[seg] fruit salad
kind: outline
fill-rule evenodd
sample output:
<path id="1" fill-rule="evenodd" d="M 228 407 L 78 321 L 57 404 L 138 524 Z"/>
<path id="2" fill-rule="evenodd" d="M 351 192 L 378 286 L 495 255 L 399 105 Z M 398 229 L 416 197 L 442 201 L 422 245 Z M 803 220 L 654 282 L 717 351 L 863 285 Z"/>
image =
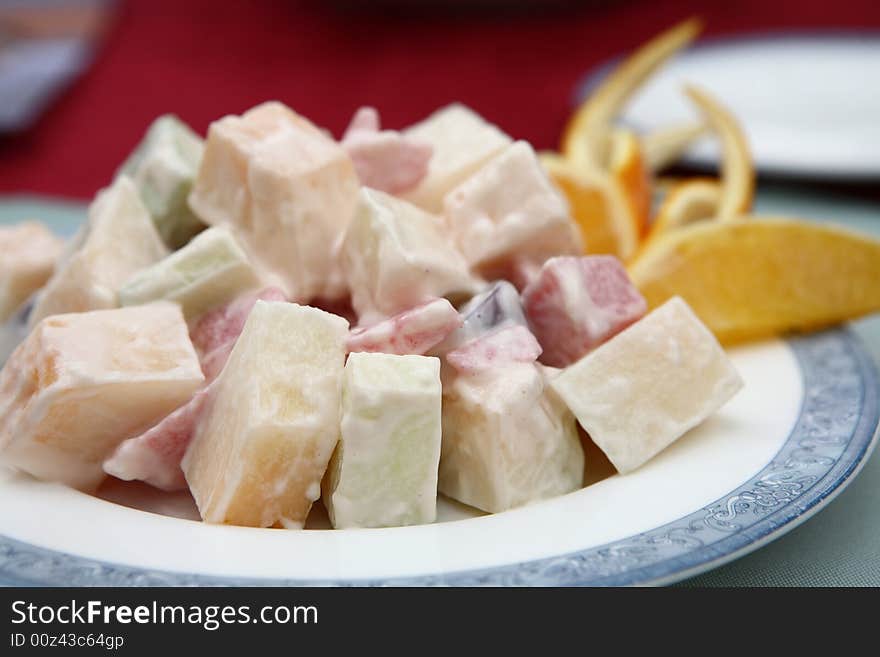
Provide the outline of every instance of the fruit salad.
<path id="1" fill-rule="evenodd" d="M 838 231 L 748 217 L 753 178 L 735 122 L 700 90 L 690 94 L 733 158 L 720 180 L 690 181 L 654 211 L 650 201 L 656 171 L 705 130 L 701 123 L 641 139 L 610 122 L 633 85 L 696 34 L 688 22 L 638 52 L 576 113 L 558 154 L 540 154 L 463 105 L 453 103 L 403 131 L 383 129 L 376 109 L 360 108 L 340 140 L 278 101 L 212 122 L 204 140 L 175 116 L 159 117 L 107 187 L 98 193 L 78 234 L 66 246 L 35 221 L 0 231 L 7 248 L 0 263 L 4 340 L 17 344 L 0 372 L 0 462 L 34 477 L 94 493 L 108 477 L 191 494 L 205 523 L 302 529 L 314 504 L 323 503 L 334 528 L 390 527 L 434 522 L 439 494 L 491 514 L 577 491 L 584 486 L 585 454 L 601 450 L 621 476 L 628 476 L 723 406 L 744 384 L 717 338 L 765 335 L 791 328 L 809 328 L 878 308 L 876 285 L 860 290 L 857 308 L 839 294 L 824 298 L 828 283 L 796 264 L 759 290 L 749 284 L 786 255 L 778 240 L 817 256 L 823 239 L 839 250 L 860 246 L 847 271 L 876 266 L 877 244 Z M 712 272 L 712 258 L 720 258 L 732 277 Z M 767 311 L 767 294 L 779 297 L 777 316 Z M 761 249 L 749 263 L 737 258 L 744 249 Z"/>
<path id="2" fill-rule="evenodd" d="M 334 527 L 386 527 L 435 521 L 437 492 L 487 512 L 498 512 L 579 489 L 583 485 L 584 455 L 581 440 L 593 439 L 624 473 L 637 467 L 727 401 L 742 384 L 717 342 L 680 298 L 646 317 L 646 303 L 615 256 L 583 254 L 583 237 L 534 150 L 459 104 L 444 108 L 406 131 L 381 130 L 375 109 L 360 109 L 339 142 L 285 105 L 271 102 L 212 124 L 204 143 L 176 117 L 160 117 L 110 186 L 98 194 L 83 228 L 60 257 L 50 235 L 29 223 L 8 233 L 51 259 L 52 273 L 39 278 L 24 258 L 9 286 L 32 280 L 36 293 L 26 321 L 31 330 L 0 372 L 0 455 L 5 463 L 41 478 L 93 492 L 107 476 L 140 481 L 165 490 L 189 489 L 205 522 L 262 527 L 302 528 L 312 505 L 321 498 Z M 650 393 L 660 379 L 685 382 L 677 403 Z M 639 421 L 620 425 L 635 398 L 641 399 Z"/>

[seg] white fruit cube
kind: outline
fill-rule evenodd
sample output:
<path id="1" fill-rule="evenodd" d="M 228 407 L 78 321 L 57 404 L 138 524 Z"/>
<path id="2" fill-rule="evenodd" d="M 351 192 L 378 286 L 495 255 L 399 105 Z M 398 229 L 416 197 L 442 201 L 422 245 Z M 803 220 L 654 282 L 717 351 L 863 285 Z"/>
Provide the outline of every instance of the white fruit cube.
<path id="1" fill-rule="evenodd" d="M 441 439 L 441 391 L 439 359 L 433 357 L 371 353 L 356 353 L 349 356 L 344 372 L 341 438 L 325 477 L 323 499 L 334 528 L 401 526 L 434 522 L 436 515 L 437 478 Z"/>
<path id="2" fill-rule="evenodd" d="M 541 264 L 550 256 L 561 254 L 580 254 L 583 250 L 578 229 L 570 217 L 566 201 L 553 186 L 528 142 L 517 141 L 483 165 L 479 170 L 444 197 L 444 213 L 456 244 L 470 265 L 490 277 L 508 277 L 525 263 Z"/>
<path id="3" fill-rule="evenodd" d="M 133 273 L 161 259 L 168 253 L 134 185 L 127 176 L 119 176 L 111 186 L 101 191 L 89 207 L 87 223 L 82 227 L 55 268 L 55 272 L 37 296 L 29 321 L 31 327 L 45 317 L 55 314 L 114 308 L 118 306 L 118 290 Z"/>
<path id="4" fill-rule="evenodd" d="M 209 129 L 205 152 L 190 198 L 190 205 L 202 219 L 212 225 L 230 225 L 253 260 L 270 274 L 269 282 L 282 288 L 290 298 L 304 302 L 316 297 L 337 298 L 345 292 L 344 282 L 336 261 L 337 247 L 354 210 L 359 183 L 351 160 L 339 144 L 308 121 L 280 103 L 270 102 L 253 108 L 241 116 L 228 116 L 213 123 Z"/>
<path id="5" fill-rule="evenodd" d="M 488 123 L 472 110 L 460 104 L 453 104 L 437 111 L 423 121 L 404 130 L 404 136 L 432 146 L 433 154 L 428 163 L 428 172 L 416 188 L 404 194 L 404 198 L 430 212 L 439 213 L 443 210 L 443 198 L 448 192 L 473 174 L 488 160 L 500 152 L 511 143 L 511 139 L 494 125 Z"/>
<path id="6" fill-rule="evenodd" d="M 498 512 L 576 490 L 582 486 L 584 457 L 574 418 L 552 391 L 547 388 L 542 370 L 535 363 L 512 363 L 476 375 L 456 377 L 443 391 L 443 434 L 438 489 L 447 496 L 488 512 Z"/>
<path id="7" fill-rule="evenodd" d="M 120 169 L 120 173 L 129 176 L 137 187 L 144 203 L 151 215 L 160 235 L 169 247 L 175 249 L 184 245 L 205 226 L 189 208 L 187 199 L 204 150 L 203 140 L 178 118 L 172 115 L 165 115 L 156 119 L 150 126 L 144 138 Z"/>
<path id="8" fill-rule="evenodd" d="M 279 524 L 289 528 L 301 528 L 314 501 L 320 497 L 320 483 L 339 437 L 342 375 L 348 324 L 344 319 L 318 309 L 290 303 L 257 301 L 253 308 L 221 374 L 212 385 L 216 387 L 182 462 L 183 470 L 202 517 L 206 522 L 265 527 Z"/>
<path id="9" fill-rule="evenodd" d="M 0 374 L 0 457 L 3 461 L 34 476 L 88 490 L 95 488 L 104 477 L 102 463 L 122 441 L 143 432 L 189 399 L 204 381 L 180 308 L 172 303 L 162 302 L 145 306 L 51 316 L 42 321 L 14 352 Z"/>
<path id="10" fill-rule="evenodd" d="M 622 474 L 636 469 L 717 410 L 742 387 L 742 380 L 716 339 L 681 298 L 676 296 L 569 367 L 552 380 L 552 385 L 596 444 Z"/>
<path id="11" fill-rule="evenodd" d="M 180 303 L 186 319 L 191 320 L 211 309 L 230 301 L 243 292 L 260 285 L 260 280 L 248 258 L 228 229 L 216 227 L 202 232 L 182 248 L 156 263 L 134 274 L 119 291 L 120 302 L 123 306 L 142 304 L 155 300 L 164 299 Z"/>
<path id="12" fill-rule="evenodd" d="M 63 241 L 52 233 L 45 225 L 36 221 L 28 221 L 12 226 L 0 227 L 0 323 L 8 320 L 15 312 L 32 294 L 46 283 L 53 273 L 55 264 L 63 249 Z"/>
<path id="13" fill-rule="evenodd" d="M 389 317 L 438 297 L 471 293 L 476 285 L 462 257 L 446 239 L 439 219 L 406 202 L 379 191 L 363 187 L 357 207 L 343 244 L 343 264 L 352 295 L 352 303 L 363 324 L 368 326 L 377 321 Z"/>

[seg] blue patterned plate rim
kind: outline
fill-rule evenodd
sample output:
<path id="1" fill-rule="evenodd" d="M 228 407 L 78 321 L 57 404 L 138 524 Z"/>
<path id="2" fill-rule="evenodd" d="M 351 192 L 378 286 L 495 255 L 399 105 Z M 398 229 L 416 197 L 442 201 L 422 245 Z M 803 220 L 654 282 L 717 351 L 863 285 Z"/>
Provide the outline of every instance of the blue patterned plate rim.
<path id="1" fill-rule="evenodd" d="M 218 576 L 150 570 L 71 555 L 0 536 L 0 582 L 8 585 L 137 586 L 212 586 L 235 585 L 276 586 L 469 586 L 478 585 L 599 586 L 654 585 L 671 583 L 724 564 L 766 544 L 818 512 L 854 478 L 870 454 L 879 436 L 878 374 L 870 354 L 849 329 L 841 328 L 788 339 L 801 371 L 804 391 L 799 415 L 789 435 L 772 460 L 751 479 L 706 507 L 652 530 L 586 550 L 531 561 L 476 570 L 400 578 L 344 580 L 304 580 Z"/>

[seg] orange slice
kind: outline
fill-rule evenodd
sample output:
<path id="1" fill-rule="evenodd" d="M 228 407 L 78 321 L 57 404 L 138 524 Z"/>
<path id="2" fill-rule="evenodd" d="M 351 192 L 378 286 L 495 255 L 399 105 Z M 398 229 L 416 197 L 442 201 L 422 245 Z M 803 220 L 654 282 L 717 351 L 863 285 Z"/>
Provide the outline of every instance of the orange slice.
<path id="1" fill-rule="evenodd" d="M 630 130 L 617 129 L 612 134 L 611 144 L 612 146 L 609 169 L 614 183 L 620 187 L 631 217 L 630 221 L 635 223 L 638 235 L 644 234 L 647 230 L 651 207 L 652 194 L 650 173 L 646 165 L 639 140 Z"/>
<path id="2" fill-rule="evenodd" d="M 639 248 L 636 257 L 664 233 L 695 222 L 713 218 L 717 212 L 719 202 L 721 195 L 721 184 L 715 178 L 694 178 L 665 183 L 655 190 L 660 198 L 656 201 L 660 206 Z"/>
<path id="3" fill-rule="evenodd" d="M 579 170 L 569 161 L 555 153 L 542 153 L 540 159 L 548 174 L 567 198 L 572 216 L 580 228 L 587 253 L 613 254 L 626 261 L 634 254 L 638 245 L 641 228 L 620 186 L 614 183 L 613 178 L 605 172 Z"/>
<path id="4" fill-rule="evenodd" d="M 835 226 L 780 218 L 749 217 L 746 221 L 693 223 L 663 234 L 646 247 L 629 267 L 629 274 L 653 309 L 677 294 L 683 297 L 721 341 L 728 343 L 774 335 L 793 330 L 802 331 L 820 328 L 880 310 L 880 242 Z"/>
<path id="5" fill-rule="evenodd" d="M 642 148 L 647 167 L 651 172 L 655 173 L 664 169 L 679 160 L 687 148 L 706 133 L 708 126 L 704 123 L 689 122 L 656 130 L 642 137 Z"/>
<path id="6" fill-rule="evenodd" d="M 628 57 L 622 64 L 615 68 L 574 114 L 563 133 L 562 152 L 577 168 L 602 167 L 608 161 L 610 125 L 626 103 L 643 82 L 666 61 L 695 38 L 702 26 L 698 19 L 690 19 L 679 24 L 657 36 Z"/>
<path id="7" fill-rule="evenodd" d="M 717 211 L 722 192 L 721 185 L 718 180 L 711 178 L 694 178 L 677 183 L 669 190 L 664 199 L 651 226 L 648 239 L 668 230 L 686 225 L 701 220 L 714 218 Z"/>
<path id="8" fill-rule="evenodd" d="M 754 195 L 755 177 L 747 141 L 745 136 L 734 116 L 709 94 L 695 86 L 688 86 L 685 91 L 688 96 L 697 106 L 714 132 L 719 136 L 721 147 L 721 193 L 715 218 L 721 221 L 729 221 L 737 218 L 750 209 Z"/>

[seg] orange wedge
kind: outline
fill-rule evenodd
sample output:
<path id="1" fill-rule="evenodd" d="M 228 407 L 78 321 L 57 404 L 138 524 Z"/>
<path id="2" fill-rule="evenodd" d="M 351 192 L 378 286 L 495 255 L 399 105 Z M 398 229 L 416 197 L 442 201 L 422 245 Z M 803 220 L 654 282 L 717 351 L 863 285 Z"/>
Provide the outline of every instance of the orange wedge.
<path id="1" fill-rule="evenodd" d="M 686 149 L 698 139 L 705 135 L 708 126 L 704 123 L 689 122 L 656 130 L 642 137 L 642 148 L 647 167 L 651 172 L 656 173 L 666 168 L 681 158 Z"/>
<path id="2" fill-rule="evenodd" d="M 634 254 L 638 246 L 641 228 L 620 186 L 614 183 L 610 175 L 604 172 L 578 170 L 571 162 L 555 153 L 541 153 L 540 159 L 546 171 L 568 200 L 572 216 L 580 228 L 586 253 L 613 254 L 626 261 Z"/>
<path id="3" fill-rule="evenodd" d="M 653 309 L 677 294 L 682 296 L 722 342 L 729 343 L 775 335 L 785 332 L 817 329 L 880 310 L 880 241 L 829 225 L 779 218 L 749 217 L 747 221 L 699 222 L 664 233 L 645 248 L 629 267 L 630 276 Z"/>
<path id="4" fill-rule="evenodd" d="M 613 121 L 620 113 L 626 103 L 643 82 L 666 61 L 695 38 L 701 28 L 701 23 L 696 19 L 690 19 L 675 26 L 659 35 L 640 48 L 611 72 L 599 86 L 579 108 L 567 125 L 562 140 L 562 153 L 578 168 L 602 167 L 608 160 L 610 127 Z"/>
<path id="5" fill-rule="evenodd" d="M 719 136 L 721 147 L 721 172 L 722 188 L 715 218 L 721 221 L 729 221 L 737 218 L 750 209 L 754 195 L 755 177 L 746 137 L 734 116 L 709 94 L 694 86 L 688 86 L 685 91 L 688 96 L 697 106 L 714 132 Z"/>
<path id="6" fill-rule="evenodd" d="M 625 200 L 631 219 L 635 224 L 639 236 L 646 232 L 650 215 L 652 195 L 650 173 L 646 165 L 639 140 L 635 134 L 628 130 L 616 129 L 611 136 L 611 150 L 609 168 L 614 184 L 618 185 Z"/>
<path id="7" fill-rule="evenodd" d="M 657 192 L 660 196 L 658 211 L 638 249 L 636 257 L 663 234 L 671 230 L 699 221 L 711 219 L 716 215 L 721 194 L 721 184 L 714 178 L 692 178 L 658 185 Z"/>
<path id="8" fill-rule="evenodd" d="M 667 193 L 650 228 L 648 239 L 651 239 L 660 233 L 701 220 L 713 218 L 716 214 L 721 196 L 721 184 L 714 178 L 694 178 L 679 182 L 672 186 Z"/>

